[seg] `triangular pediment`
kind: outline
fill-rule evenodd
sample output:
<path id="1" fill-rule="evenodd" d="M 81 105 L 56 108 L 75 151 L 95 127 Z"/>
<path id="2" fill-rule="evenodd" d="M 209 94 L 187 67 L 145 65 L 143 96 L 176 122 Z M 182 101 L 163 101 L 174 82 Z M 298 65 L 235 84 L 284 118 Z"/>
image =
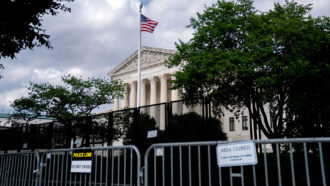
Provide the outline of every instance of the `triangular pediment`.
<path id="1" fill-rule="evenodd" d="M 158 65 L 165 62 L 169 57 L 175 53 L 175 51 L 173 50 L 164 49 L 148 47 L 143 46 L 142 48 L 141 46 L 141 68 L 150 67 L 148 66 Z M 112 77 L 120 74 L 129 72 L 134 71 L 136 71 L 138 66 L 138 51 L 135 51 L 134 53 L 127 58 L 117 66 L 111 71 L 108 73 L 110 77 Z"/>

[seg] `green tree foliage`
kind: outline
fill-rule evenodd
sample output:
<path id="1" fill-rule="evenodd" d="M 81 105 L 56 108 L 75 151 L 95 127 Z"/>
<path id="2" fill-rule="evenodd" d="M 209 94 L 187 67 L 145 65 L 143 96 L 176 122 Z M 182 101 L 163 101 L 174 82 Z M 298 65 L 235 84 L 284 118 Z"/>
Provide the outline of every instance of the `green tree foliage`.
<path id="1" fill-rule="evenodd" d="M 299 118 L 309 117 L 312 112 L 316 118 L 318 114 L 325 114 L 318 120 L 320 126 L 329 128 L 329 104 L 316 108 L 322 104 L 323 96 L 328 94 L 329 88 L 322 89 L 330 86 L 324 82 L 329 82 L 330 21 L 328 17 L 314 18 L 308 15 L 311 9 L 311 5 L 300 5 L 295 2 L 287 2 L 283 5 L 276 3 L 274 9 L 262 13 L 255 10 L 252 0 L 239 0 L 231 2 L 220 0 L 210 7 L 206 8 L 202 14 L 198 13 L 196 18 L 191 18 L 189 27 L 195 30 L 193 37 L 190 41 L 186 42 L 179 41 L 176 45 L 178 52 L 169 61 L 169 66 L 181 66 L 182 72 L 175 73 L 174 88 L 185 88 L 183 98 L 187 99 L 189 103 L 193 104 L 203 97 L 207 97 L 221 113 L 220 105 L 238 114 L 244 109 L 248 109 L 253 120 L 268 138 L 281 137 L 285 127 L 289 127 Z M 311 120 L 305 125 L 311 125 L 315 122 Z M 315 90 L 318 96 L 311 96 Z M 309 106 L 304 105 L 305 101 L 309 101 Z M 311 90 L 307 85 L 313 85 Z M 315 97 L 320 104 L 315 103 Z M 269 120 L 267 113 L 271 116 Z"/>
<path id="2" fill-rule="evenodd" d="M 28 89 L 28 96 L 16 100 L 11 104 L 18 116 L 36 116 L 45 115 L 48 117 L 54 118 L 59 121 L 67 121 L 67 120 L 90 115 L 93 110 L 101 105 L 113 103 L 113 99 L 116 97 L 122 97 L 123 87 L 120 81 L 95 78 L 90 78 L 86 81 L 71 75 L 67 75 L 62 77 L 64 85 L 53 85 L 49 83 L 43 83 L 39 84 L 31 83 Z"/>
<path id="3" fill-rule="evenodd" d="M 310 64 L 306 66 L 304 70 L 299 74 L 302 78 L 297 79 L 294 83 L 290 88 L 289 95 L 287 113 L 288 111 L 288 124 L 285 129 L 285 133 L 287 136 L 298 137 L 302 136 L 307 137 L 326 136 L 330 136 L 330 88 L 329 84 L 330 78 L 330 72 L 329 67 L 323 67 L 319 65 L 329 66 L 327 64 L 318 64 Z M 329 60 L 329 55 L 328 58 L 322 58 Z"/>
<path id="4" fill-rule="evenodd" d="M 103 104 L 112 104 L 115 97 L 122 97 L 123 87 L 121 81 L 96 78 L 91 78 L 84 80 L 70 75 L 61 77 L 64 85 L 53 85 L 49 83 L 43 83 L 39 84 L 31 83 L 28 89 L 28 96 L 15 100 L 11 105 L 15 111 L 14 118 L 27 118 L 30 120 L 42 115 L 55 119 L 65 125 L 66 141 L 68 148 L 71 142 L 71 137 L 75 138 L 77 136 L 83 137 L 84 145 L 89 146 L 90 144 L 90 134 L 92 133 L 96 134 L 99 130 L 103 129 L 109 132 L 108 126 L 103 123 L 108 122 L 103 118 L 97 119 L 98 123 L 92 122 L 90 115 L 93 110 Z M 113 139 L 117 138 L 117 132 L 121 132 L 113 127 L 112 133 L 110 134 Z M 94 136 L 103 140 L 106 135 L 100 133 L 100 136 Z"/>
<path id="5" fill-rule="evenodd" d="M 74 0 L 1 0 L 0 3 L 0 59 L 3 57 L 8 57 L 12 58 L 23 49 L 31 49 L 37 46 L 45 46 L 50 49 L 51 47 L 49 40 L 49 35 L 45 34 L 45 31 L 42 27 L 42 16 L 46 14 L 54 16 L 58 13 L 59 10 L 66 11 L 70 11 L 70 9 L 65 6 L 63 2 L 69 2 Z M 0 64 L 0 69 L 4 67 Z"/>
<path id="6" fill-rule="evenodd" d="M 66 1 L 69 2 L 74 0 L 2 0 L 0 3 L 0 44 L 0 57 L 9 57 L 14 58 L 17 53 L 21 50 L 27 48 L 31 49 L 36 46 L 40 46 L 43 45 L 47 47 L 51 47 L 49 40 L 49 35 L 45 34 L 45 31 L 42 27 L 42 16 L 46 14 L 55 15 L 57 14 L 59 10 L 66 11 L 71 11 L 62 3 Z"/>

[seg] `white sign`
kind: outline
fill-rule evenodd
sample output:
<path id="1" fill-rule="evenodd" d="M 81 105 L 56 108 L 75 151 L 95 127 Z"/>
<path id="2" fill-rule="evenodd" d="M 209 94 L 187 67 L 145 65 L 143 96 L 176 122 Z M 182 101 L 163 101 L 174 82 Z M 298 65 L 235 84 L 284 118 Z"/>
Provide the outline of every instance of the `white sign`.
<path id="1" fill-rule="evenodd" d="M 148 131 L 147 138 L 153 138 L 157 137 L 157 130 L 151 130 L 153 131 Z"/>
<path id="2" fill-rule="evenodd" d="M 246 165 L 254 165 L 258 163 L 257 155 L 255 145 L 256 144 L 252 141 L 247 141 L 243 142 L 238 142 L 223 144 L 218 144 L 216 149 L 217 155 L 217 162 L 219 167 L 241 166 Z"/>
<path id="3" fill-rule="evenodd" d="M 77 138 L 74 143 L 74 144 L 78 145 L 76 144 L 81 144 L 82 142 L 82 138 Z"/>
<path id="4" fill-rule="evenodd" d="M 72 161 L 71 166 L 71 173 L 91 173 L 92 167 L 92 160 L 87 160 L 81 161 L 81 160 L 79 161 Z"/>
<path id="5" fill-rule="evenodd" d="M 23 145 L 23 149 L 26 149 L 28 147 L 28 143 L 24 143 Z"/>
<path id="6" fill-rule="evenodd" d="M 162 147 L 160 148 L 156 148 L 156 156 L 163 156 L 164 154 L 164 148 Z"/>

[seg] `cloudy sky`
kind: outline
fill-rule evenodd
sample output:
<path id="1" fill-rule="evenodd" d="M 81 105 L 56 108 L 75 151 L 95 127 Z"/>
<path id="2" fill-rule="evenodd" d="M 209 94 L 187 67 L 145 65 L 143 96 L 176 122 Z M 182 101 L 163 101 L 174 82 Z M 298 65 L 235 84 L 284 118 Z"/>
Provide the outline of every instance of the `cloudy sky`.
<path id="1" fill-rule="evenodd" d="M 68 5 L 72 9 L 72 13 L 60 12 L 56 17 L 48 16 L 43 17 L 43 26 L 50 37 L 53 49 L 48 49 L 41 47 L 30 50 L 21 51 L 14 60 L 8 59 L 0 59 L 0 63 L 5 65 L 5 69 L 0 71 L 4 77 L 0 80 L 0 113 L 8 113 L 13 111 L 10 105 L 13 100 L 27 95 L 26 87 L 30 81 L 36 83 L 46 82 L 59 83 L 61 75 L 74 74 L 83 78 L 92 77 L 107 77 L 107 73 L 137 49 L 138 45 L 138 12 L 139 0 L 76 0 Z M 193 31 L 185 27 L 189 22 L 189 18 L 196 15 L 196 12 L 200 12 L 204 9 L 204 5 L 208 6 L 217 0 L 143 0 L 144 5 L 143 12 L 145 15 L 159 22 L 154 34 L 142 33 L 142 45 L 161 48 L 175 49 L 174 44 L 179 38 L 184 41 L 190 40 Z M 313 3 L 312 16 L 319 16 L 323 15 L 330 16 L 330 0 L 295 0 L 303 4 Z M 255 7 L 259 10 L 264 11 L 273 8 L 274 0 L 255 0 Z M 275 2 L 284 2 L 284 0 L 278 0 Z"/>

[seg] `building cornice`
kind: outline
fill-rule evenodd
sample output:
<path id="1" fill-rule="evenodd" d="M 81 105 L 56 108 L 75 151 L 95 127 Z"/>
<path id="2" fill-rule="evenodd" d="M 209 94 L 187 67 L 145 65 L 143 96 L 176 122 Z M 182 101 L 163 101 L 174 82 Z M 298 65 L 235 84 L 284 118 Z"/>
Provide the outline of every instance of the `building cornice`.
<path id="1" fill-rule="evenodd" d="M 138 70 L 136 69 L 130 69 L 126 71 L 120 72 L 116 72 L 119 70 L 136 58 L 137 58 L 138 52 L 137 50 L 127 58 L 112 70 L 107 74 L 111 77 L 113 77 L 129 73 L 136 71 Z M 142 54 L 142 53 L 147 51 L 161 53 L 169 55 L 172 55 L 177 51 L 168 49 L 157 48 L 142 46 L 141 49 L 141 56 Z M 157 63 L 153 64 L 149 64 L 146 66 L 142 66 L 141 69 L 147 69 L 152 67 L 159 66 L 165 62 L 164 61 Z M 140 62 L 143 63 L 143 62 L 144 61 Z"/>

